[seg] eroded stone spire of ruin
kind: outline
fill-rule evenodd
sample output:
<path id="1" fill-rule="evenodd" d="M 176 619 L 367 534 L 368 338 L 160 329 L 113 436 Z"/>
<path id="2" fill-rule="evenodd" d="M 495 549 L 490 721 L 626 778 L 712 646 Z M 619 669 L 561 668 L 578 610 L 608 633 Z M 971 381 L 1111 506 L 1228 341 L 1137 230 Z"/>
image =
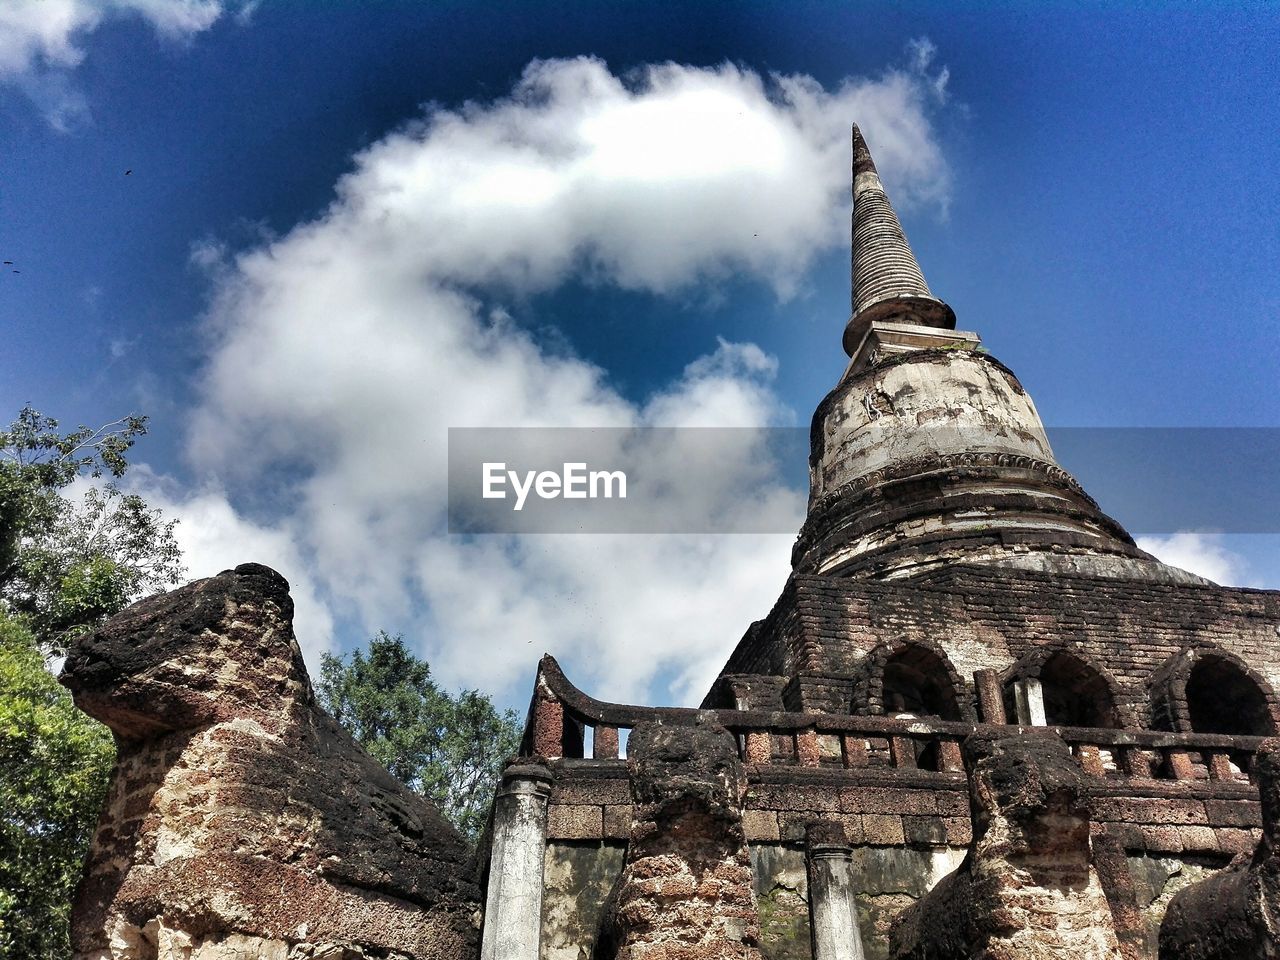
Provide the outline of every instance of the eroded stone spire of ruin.
<path id="1" fill-rule="evenodd" d="M 934 296 L 924 277 L 881 181 L 869 150 L 858 126 L 852 126 L 852 190 L 854 206 L 852 220 L 852 315 L 844 334 L 844 347 L 851 356 L 871 323 L 875 321 L 902 323 L 946 329 L 955 328 L 955 316 L 951 308 Z"/>
<path id="2" fill-rule="evenodd" d="M 1170 580 L 1193 576 L 1165 567 L 1139 549 L 1123 527 L 1105 514 L 1055 458 L 1035 404 L 1012 372 L 984 350 L 977 332 L 957 330 L 955 313 L 930 290 L 890 203 L 859 128 L 852 127 L 853 218 L 852 253 L 853 314 L 844 331 L 844 348 L 851 358 L 841 379 L 816 410 L 811 437 L 809 512 L 793 552 L 793 567 L 800 574 L 888 577 L 909 576 L 943 565 L 985 563 L 1097 575 Z"/>

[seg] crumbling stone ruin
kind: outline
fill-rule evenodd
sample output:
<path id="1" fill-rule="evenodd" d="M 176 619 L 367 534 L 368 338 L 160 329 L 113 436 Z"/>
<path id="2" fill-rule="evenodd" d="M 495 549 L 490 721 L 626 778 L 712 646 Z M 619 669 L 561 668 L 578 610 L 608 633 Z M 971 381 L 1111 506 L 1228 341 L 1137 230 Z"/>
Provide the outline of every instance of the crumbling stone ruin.
<path id="1" fill-rule="evenodd" d="M 809 511 L 792 552 L 792 572 L 768 614 L 747 628 L 699 708 L 646 707 L 600 701 L 574 687 L 551 656 L 539 663 L 522 747 L 502 776 L 473 885 L 463 845 L 431 810 L 391 782 L 315 708 L 291 632 L 283 580 L 251 564 L 134 607 L 73 650 L 66 675 L 79 703 L 118 732 L 122 761 L 75 912 L 75 944 L 81 958 L 451 957 L 461 960 L 883 960 L 899 958 L 1236 958 L 1277 956 L 1277 748 L 1263 740 L 1280 732 L 1280 592 L 1222 587 L 1154 559 L 1056 461 L 1034 403 L 1013 372 L 989 354 L 926 284 L 859 131 L 853 130 L 853 312 L 843 331 L 848 368 L 815 412 L 811 431 Z"/>
<path id="2" fill-rule="evenodd" d="M 1260 787 L 1263 836 L 1252 856 L 1240 855 L 1225 869 L 1179 892 L 1170 903 L 1159 933 L 1159 960 L 1257 960 L 1280 957 L 1280 738 L 1267 740 L 1256 752 L 1255 772 Z"/>
<path id="3" fill-rule="evenodd" d="M 1090 838 L 1090 813 L 1081 771 L 1063 740 L 1048 736 L 974 734 L 964 744 L 974 836 L 963 864 L 897 918 L 889 942 L 893 960 L 1002 960 L 1009 957 L 1073 957 L 1082 960 L 1121 960 L 1114 919 L 1094 862 Z"/>
<path id="4" fill-rule="evenodd" d="M 436 811 L 385 772 L 316 705 L 292 627 L 293 608 L 284 577 L 262 565 L 248 564 L 130 607 L 99 630 L 78 640 L 69 653 L 62 677 L 80 708 L 111 727 L 120 754 L 73 912 L 73 946 L 77 960 L 354 960 L 364 957 L 454 960 L 476 954 L 479 900 L 464 842 Z"/>
<path id="5" fill-rule="evenodd" d="M 771 960 L 906 956 L 1097 957 L 1155 960 L 1161 921 L 1239 854 L 1252 855 L 1263 836 L 1259 788 L 1266 765 L 1254 755 L 1280 721 L 1280 593 L 1221 587 L 1148 556 L 1055 459 L 1035 405 L 1013 372 L 981 348 L 978 334 L 957 330 L 955 312 L 932 294 L 895 215 L 865 143 L 854 129 L 853 311 L 843 333 L 848 369 L 815 412 L 811 433 L 809 511 L 792 554 L 793 570 L 771 611 L 746 630 L 698 710 L 607 704 L 578 691 L 549 656 L 539 664 L 523 751 L 546 770 L 545 859 L 536 943 L 524 952 L 493 953 L 511 960 L 579 960 L 591 956 L 607 923 L 600 907 L 631 862 L 635 827 L 648 821 L 634 795 L 636 768 L 619 754 L 625 732 L 663 725 L 718 724 L 734 737 L 746 780 L 741 818 L 752 869 L 760 955 Z"/>
<path id="6" fill-rule="evenodd" d="M 700 718 L 690 725 L 646 723 L 631 731 L 627 762 L 632 794 L 632 819 L 624 868 L 616 883 L 605 925 L 605 941 L 596 952 L 600 960 L 699 960 L 705 958 L 759 960 L 759 921 L 753 897 L 751 863 L 742 826 L 742 807 L 747 782 L 734 740 L 724 728 Z"/>

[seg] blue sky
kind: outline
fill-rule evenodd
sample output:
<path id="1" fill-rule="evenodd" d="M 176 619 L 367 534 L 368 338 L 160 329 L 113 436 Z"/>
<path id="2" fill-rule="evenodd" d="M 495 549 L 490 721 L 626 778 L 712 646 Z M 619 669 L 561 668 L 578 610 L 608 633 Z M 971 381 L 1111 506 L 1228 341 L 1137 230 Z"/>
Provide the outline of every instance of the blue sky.
<path id="1" fill-rule="evenodd" d="M 15 264 L 0 275 L 0 409 L 31 403 L 68 423 L 99 423 L 136 409 L 152 416 L 152 433 L 137 449 L 139 489 L 181 519 L 193 576 L 248 558 L 280 565 L 300 596 L 300 633 L 309 653 L 348 647 L 379 627 L 407 633 L 444 677 L 523 702 L 536 655 L 549 648 L 595 692 L 654 700 L 693 699 L 749 621 L 766 613 L 785 577 L 789 537 L 455 543 L 441 534 L 439 459 L 445 426 L 694 423 L 801 425 L 844 366 L 838 341 L 848 312 L 846 126 L 863 125 L 931 286 L 1025 383 L 1050 426 L 1280 426 L 1280 272 L 1280 12 L 1270 4 L 703 4 L 219 3 L 214 0 L 20 0 L 0 13 L 0 255 Z M 1229 582 L 1280 588 L 1280 536 L 1251 535 L 1165 541 L 1171 561 L 1199 564 Z"/>

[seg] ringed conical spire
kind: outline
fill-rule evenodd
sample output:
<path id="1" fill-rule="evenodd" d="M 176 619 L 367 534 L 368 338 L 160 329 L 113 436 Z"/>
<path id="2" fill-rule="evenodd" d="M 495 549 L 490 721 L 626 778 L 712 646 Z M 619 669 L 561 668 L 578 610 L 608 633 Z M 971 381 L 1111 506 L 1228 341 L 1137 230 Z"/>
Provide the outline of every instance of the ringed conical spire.
<path id="1" fill-rule="evenodd" d="M 852 190 L 854 205 L 852 221 L 852 315 L 844 334 L 844 349 L 851 356 L 869 325 L 877 320 L 954 330 L 956 318 L 952 309 L 933 295 L 917 262 L 882 184 L 872 157 L 859 128 L 854 124 L 852 132 L 853 178 Z"/>
<path id="2" fill-rule="evenodd" d="M 853 127 L 853 316 L 845 330 L 845 347 L 851 358 L 842 378 L 815 411 L 811 435 L 809 510 L 792 554 L 794 571 L 802 575 L 896 578 L 915 576 L 952 564 L 980 564 L 1170 581 L 1180 577 L 1141 551 L 1123 527 L 1106 515 L 1056 460 L 1034 403 L 1011 371 L 984 350 L 976 333 L 956 330 L 953 310 L 931 293 L 890 204 L 860 131 Z"/>

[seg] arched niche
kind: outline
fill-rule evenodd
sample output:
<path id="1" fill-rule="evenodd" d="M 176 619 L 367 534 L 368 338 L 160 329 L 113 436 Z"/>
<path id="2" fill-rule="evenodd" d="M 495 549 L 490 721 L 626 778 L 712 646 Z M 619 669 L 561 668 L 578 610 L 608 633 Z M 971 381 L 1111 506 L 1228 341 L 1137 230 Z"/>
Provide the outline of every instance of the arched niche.
<path id="1" fill-rule="evenodd" d="M 1005 696 L 1007 713 L 1011 719 L 1017 716 L 1015 685 L 1029 679 L 1039 680 L 1045 723 L 1050 726 L 1061 726 L 1095 728 L 1121 728 L 1124 724 L 1114 683 L 1104 671 L 1076 652 L 1060 647 L 1037 650 L 1018 661 L 1006 673 Z"/>
<path id="2" fill-rule="evenodd" d="M 903 640 L 880 645 L 871 651 L 864 662 L 862 677 L 855 690 L 854 703 L 855 711 L 878 715 L 894 716 L 902 714 L 956 721 L 973 719 L 973 711 L 965 685 L 943 650 L 935 642 Z"/>
<path id="3" fill-rule="evenodd" d="M 1277 732 L 1277 706 L 1274 692 L 1265 679 L 1237 656 L 1214 645 L 1204 644 L 1181 651 L 1153 673 L 1151 688 L 1152 721 L 1155 728 L 1186 732 L 1247 736 L 1271 736 Z"/>

